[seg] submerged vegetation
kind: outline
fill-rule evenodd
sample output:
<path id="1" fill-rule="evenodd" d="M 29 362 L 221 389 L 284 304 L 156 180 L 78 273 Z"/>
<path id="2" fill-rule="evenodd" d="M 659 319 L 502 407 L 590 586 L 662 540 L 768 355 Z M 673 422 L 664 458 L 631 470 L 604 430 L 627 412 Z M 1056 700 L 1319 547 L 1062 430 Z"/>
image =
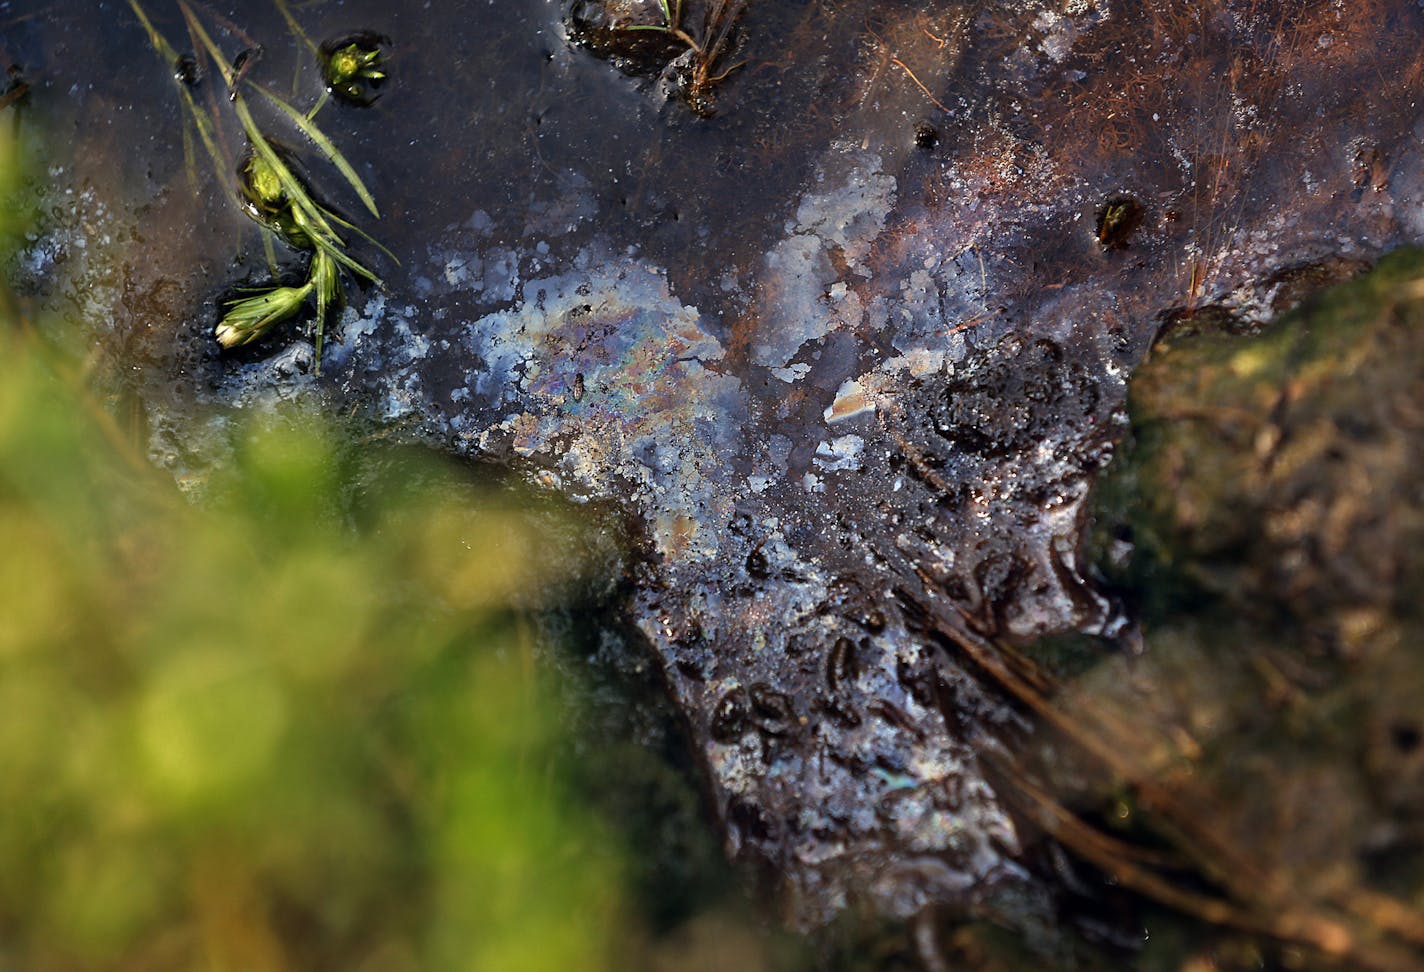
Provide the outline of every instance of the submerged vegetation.
<path id="1" fill-rule="evenodd" d="M 189 3 L 177 1 L 190 35 L 226 84 L 231 108 L 248 142 L 247 154 L 237 169 L 237 187 L 246 213 L 292 248 L 310 253 L 303 284 L 295 286 L 272 283 L 245 297 L 230 300 L 213 334 L 223 348 L 234 348 L 258 340 L 276 325 L 296 316 L 312 297 L 315 301 L 315 369 L 319 374 L 326 319 L 344 296 L 343 275 L 347 273 L 380 286 L 376 273 L 348 254 L 343 231 L 374 241 L 359 228 L 316 199 L 297 171 L 296 161 L 256 121 L 244 97 L 245 89 L 257 92 L 319 149 L 324 159 L 337 170 L 373 217 L 381 215 L 371 194 L 355 170 L 313 119 L 326 102 L 326 94 L 305 113 L 246 75 L 261 48 L 250 46 L 228 59 Z M 278 0 L 278 9 L 320 63 L 328 90 L 343 100 L 369 104 L 368 86 L 384 82 L 382 40 L 371 35 L 353 36 L 318 50 L 293 18 L 285 3 Z M 128 0 L 158 54 L 173 65 L 187 117 L 195 125 L 218 173 L 233 169 L 214 134 L 220 122 L 213 98 L 205 109 L 199 107 L 189 88 L 203 73 L 202 61 L 192 55 L 179 55 L 138 0 Z"/>
<path id="2" fill-rule="evenodd" d="M 184 253 L 128 250 L 111 269 L 77 250 L 149 225 L 155 195 L 179 226 L 194 209 L 173 183 L 175 153 L 153 143 L 74 220 L 70 237 L 33 247 L 35 276 L 76 275 L 46 306 L 73 304 L 108 366 L 137 373 L 135 435 L 175 470 L 232 430 L 234 477 L 251 466 L 243 411 L 312 394 L 476 458 L 511 459 L 576 496 L 614 499 L 635 528 L 678 541 L 630 573 L 625 618 L 652 642 L 645 655 L 603 641 L 578 656 L 620 657 L 674 697 L 730 843 L 783 890 L 782 903 L 818 920 L 863 892 L 919 918 L 893 954 L 862 948 L 860 968 L 1420 969 L 1421 738 L 1415 543 L 1417 439 L 1417 266 L 1340 298 L 1361 309 L 1375 284 L 1393 295 L 1363 328 L 1341 330 L 1314 316 L 1255 341 L 1309 263 L 1361 266 L 1418 233 L 1419 167 L 1410 164 L 1421 16 L 1413 5 L 1342 7 L 1154 0 L 1140 4 L 709 4 L 706 0 L 402 5 L 293 3 L 301 18 L 370 17 L 428 57 L 400 79 L 416 102 L 459 110 L 434 138 L 424 112 L 366 113 L 365 152 L 400 145 L 402 178 L 376 187 L 407 269 L 380 264 L 395 294 L 348 315 L 326 388 L 291 378 L 292 355 L 234 368 L 183 328 L 232 257 L 227 226 L 207 226 Z M 330 99 L 385 93 L 388 46 L 307 40 L 256 58 L 246 37 L 199 0 L 187 0 L 233 63 L 225 74 L 198 38 L 174 64 L 192 138 L 237 116 L 229 92 L 245 97 L 261 131 L 221 157 L 219 177 L 294 265 L 230 321 L 233 339 L 269 334 L 357 276 L 313 238 L 318 216 L 346 238 L 336 210 L 306 211 L 260 142 L 310 191 L 335 164 L 301 128 Z M 259 555 L 215 571 L 206 585 L 237 613 L 342 598 L 353 581 L 383 598 L 409 574 L 290 568 L 288 547 L 243 521 Z M 1142 557 L 1115 592 L 1138 599 L 1145 640 L 1030 642 L 1043 630 L 1130 631 L 1076 553 L 1089 483 L 1125 432 L 1127 374 L 1135 372 L 1132 440 L 1110 472 L 1126 496 L 1116 515 L 1102 492 L 1107 558 Z M 205 835 L 142 824 L 158 811 L 114 785 L 48 831 L 15 814 L 60 859 L 110 812 L 158 847 L 159 866 L 205 888 L 171 857 Z M 353 797 L 415 818 L 424 782 L 382 749 L 379 768 L 338 753 L 375 783 Z M 636 58 L 640 83 L 558 43 L 569 10 L 606 13 L 609 59 Z M 306 879 L 307 894 L 257 892 L 285 949 L 307 936 L 325 879 Z M 430 841 L 409 838 L 418 859 L 366 872 L 435 915 Z M 112 97 L 146 139 L 181 103 L 162 82 Z M 115 670 L 140 693 L 148 672 L 98 639 L 91 653 L 65 648 L 63 675 Z M 0 958 L 21 965 L 72 927 L 38 910 L 0 919 L 30 949 Z M 664 802 L 639 800 L 626 758 L 597 765 L 582 748 L 576 762 L 664 828 Z M 423 697 L 397 667 L 370 662 L 378 721 Z M 678 83 L 700 57 L 725 116 L 708 125 L 689 117 Z M 959 924 L 965 911 L 999 917 L 1033 955 L 1009 961 Z M 417 944 L 338 955 L 358 967 L 441 967 Z M 990 889 L 962 849 L 985 836 L 1022 884 Z M 129 586 L 103 603 L 147 605 L 138 556 L 107 572 Z M 271 504 L 260 480 L 222 476 L 209 497 Z M 689 855 L 650 855 L 638 859 L 676 897 Z M 103 163 L 55 176 L 59 206 L 107 174 Z M 17 882 L 103 869 L 8 862 Z M 1077 916 L 1106 956 L 1063 958 Z M 222 10 L 252 26 L 268 20 L 273 0 L 232 1 Z M 300 473 L 292 489 L 346 496 L 350 481 Z M 142 0 L 182 50 L 175 0 Z M 366 522 L 343 526 L 342 559 L 363 559 Z M 775 58 L 729 76 L 744 37 Z M 105 109 L 74 104 L 78 133 L 104 130 Z M 87 302 L 71 296 L 104 273 L 124 289 Z M 41 756 L 66 767 L 97 729 Z M 127 59 L 151 57 L 126 6 Z M 345 681 L 298 697 L 303 706 L 354 693 Z M 466 740 L 431 719 L 418 742 Z M 994 829 L 984 792 L 998 799 L 1014 831 Z M 73 76 L 58 68 L 36 93 L 63 94 Z M 68 29 L 102 36 L 108 26 L 98 13 Z M 1327 409 L 1325 398 L 1364 386 L 1370 394 Z M 272 666 L 305 649 L 253 650 Z M 370 913 L 342 905 L 339 920 L 370 924 Z M 88 601 L 43 595 L 49 611 Z M 570 803 L 560 784 L 535 796 Z"/>
<path id="3" fill-rule="evenodd" d="M 612 947 L 626 931 L 618 844 L 574 794 L 552 681 L 532 660 L 533 641 L 523 613 L 560 598 L 568 575 L 529 553 L 542 547 L 536 521 L 434 459 L 352 444 L 318 414 L 299 412 L 229 425 L 230 463 L 206 480 L 194 506 L 156 469 L 88 387 L 84 369 L 0 279 L 0 707 L 0 802 L 0 967 L 31 970 L 362 969 L 612 969 Z M 22 238 L 16 140 L 9 125 L 0 129 L 0 258 Z"/>
<path id="4" fill-rule="evenodd" d="M 697 14 L 690 9 L 697 0 L 663 0 L 639 5 L 613 0 L 587 0 L 574 6 L 570 18 L 576 35 L 590 48 L 630 73 L 660 72 L 677 94 L 697 115 L 708 116 L 714 112 L 714 89 L 742 66 L 741 62 L 726 64 L 736 31 L 750 0 L 706 0 L 698 5 Z M 646 37 L 658 41 L 650 47 L 639 42 Z"/>
<path id="5" fill-rule="evenodd" d="M 334 96 L 353 104 L 368 106 L 375 100 L 375 91 L 385 83 L 387 76 L 384 70 L 385 50 L 389 45 L 389 39 L 368 32 L 361 32 L 326 42 L 318 50 L 328 91 Z"/>
<path id="6" fill-rule="evenodd" d="M 658 0 L 663 21 L 660 25 L 630 25 L 622 29 L 663 31 L 687 47 L 687 51 L 670 64 L 680 92 L 690 107 L 698 114 L 710 114 L 712 110 L 712 90 L 743 64 L 739 62 L 723 67 L 723 62 L 734 29 L 745 9 L 748 0 L 710 0 L 703 13 L 701 29 L 694 34 L 685 29 L 684 0 Z"/>

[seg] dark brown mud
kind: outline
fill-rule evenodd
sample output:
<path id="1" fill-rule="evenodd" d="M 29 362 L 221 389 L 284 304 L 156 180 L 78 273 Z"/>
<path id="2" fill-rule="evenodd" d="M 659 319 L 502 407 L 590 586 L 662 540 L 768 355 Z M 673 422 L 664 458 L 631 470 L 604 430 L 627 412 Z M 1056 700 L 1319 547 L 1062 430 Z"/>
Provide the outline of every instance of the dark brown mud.
<path id="1" fill-rule="evenodd" d="M 1421 506 L 1418 478 L 1424 340 L 1420 250 L 1402 250 L 1386 258 L 1375 271 L 1248 338 L 1217 329 L 1167 335 L 1132 381 L 1131 432 L 1095 492 L 1094 557 L 1141 621 L 1145 641 L 1138 657 L 1113 659 L 1079 645 L 1074 670 L 1061 667 L 1067 655 L 1043 657 L 1063 675 L 1056 706 L 1072 725 L 1110 751 L 1110 774 L 1132 785 L 1092 787 L 1056 753 L 1039 764 L 1045 786 L 1086 814 L 1117 818 L 1108 828 L 1140 852 L 1145 834 L 1171 832 L 1171 858 L 1127 860 L 1105 855 L 1126 883 L 1139 885 L 1193 859 L 1212 879 L 1179 902 L 1199 914 L 1218 908 L 1236 925 L 1294 945 L 1342 952 L 1344 967 L 1417 968 L 1423 927 L 1416 907 L 1424 888 L 1419 730 L 1424 673 L 1418 648 Z"/>
<path id="2" fill-rule="evenodd" d="M 1162 332 L 1224 322 L 1244 333 L 1402 244 L 1424 242 L 1419 135 L 1424 13 L 1406 2 L 1022 0 L 1010 4 L 861 0 L 748 3 L 722 57 L 738 65 L 696 106 L 662 81 L 678 44 L 590 39 L 589 5 L 549 2 L 312 5 L 300 14 L 315 38 L 367 29 L 392 38 L 391 80 L 372 107 L 321 116 L 383 206 L 375 234 L 401 262 L 378 262 L 388 289 L 353 293 L 317 380 L 308 333 L 297 326 L 238 356 L 219 355 L 209 337 L 221 295 L 267 273 L 259 244 L 224 187 L 184 172 L 181 112 L 169 66 L 155 62 L 125 4 L 95 11 L 78 1 L 0 5 L 6 47 L 33 78 L 34 117 L 49 131 L 47 223 L 23 255 L 17 278 L 36 300 L 92 327 L 114 389 L 159 462 L 195 484 L 225 450 L 223 412 L 313 396 L 400 435 L 515 468 L 564 495 L 619 505 L 643 535 L 628 612 L 686 722 L 732 854 L 764 864 L 791 919 L 809 928 L 857 904 L 904 920 L 939 907 L 1035 928 L 1054 921 L 1064 882 L 1033 813 L 1001 781 L 1045 724 L 1014 646 L 1071 631 L 1116 643 L 1132 625 L 1080 561 L 1087 493 L 1126 429 L 1126 382 Z M 215 11 L 262 40 L 257 82 L 315 97 L 321 82 L 266 5 L 246 2 Z M 182 21 L 155 0 L 156 20 L 177 33 Z"/>

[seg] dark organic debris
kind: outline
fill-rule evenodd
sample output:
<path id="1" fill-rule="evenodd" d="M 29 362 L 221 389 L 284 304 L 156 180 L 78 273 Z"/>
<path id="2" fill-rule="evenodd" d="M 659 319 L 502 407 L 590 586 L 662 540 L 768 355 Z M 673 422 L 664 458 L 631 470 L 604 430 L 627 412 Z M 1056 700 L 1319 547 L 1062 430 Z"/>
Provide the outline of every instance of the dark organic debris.
<path id="1" fill-rule="evenodd" d="M 1145 217 L 1145 209 L 1139 201 L 1130 196 L 1118 196 L 1109 200 L 1099 208 L 1096 219 L 1096 239 L 1106 250 L 1119 250 L 1127 247 L 1133 235 L 1141 225 Z"/>
<path id="2" fill-rule="evenodd" d="M 196 88 L 202 82 L 202 71 L 195 55 L 190 52 L 180 55 L 174 64 L 174 74 L 175 80 L 189 88 Z"/>
<path id="3" fill-rule="evenodd" d="M 1078 754 L 1067 760 L 1058 742 L 1043 748 L 1032 782 L 1003 778 L 1054 836 L 1123 884 L 1230 930 L 1247 931 L 1355 969 L 1415 969 L 1424 961 L 1424 924 L 1411 904 L 1424 895 L 1424 764 L 1418 753 L 1424 666 L 1415 647 L 1424 635 L 1416 605 L 1424 579 L 1424 504 L 1415 483 L 1424 454 L 1424 387 L 1417 378 L 1424 355 L 1424 251 L 1405 250 L 1386 258 L 1375 272 L 1250 337 L 1218 331 L 1174 335 L 1135 376 L 1131 389 L 1132 433 L 1096 491 L 1096 558 L 1143 620 L 1145 643 L 1131 661 L 1096 650 L 1057 686 L 1054 719 Z M 1191 889 L 1179 875 L 1196 871 L 1210 882 Z"/>
<path id="4" fill-rule="evenodd" d="M 698 115 L 705 117 L 715 113 L 714 92 L 742 64 L 731 59 L 737 44 L 737 30 L 750 0 L 576 0 L 566 17 L 573 40 L 630 75 L 659 75 L 663 86 Z"/>

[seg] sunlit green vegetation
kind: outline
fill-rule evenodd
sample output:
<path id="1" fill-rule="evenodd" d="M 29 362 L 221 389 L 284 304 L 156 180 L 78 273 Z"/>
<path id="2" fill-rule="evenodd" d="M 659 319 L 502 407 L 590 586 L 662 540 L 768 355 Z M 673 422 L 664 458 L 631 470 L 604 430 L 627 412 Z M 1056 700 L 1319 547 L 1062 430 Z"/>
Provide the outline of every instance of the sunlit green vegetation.
<path id="1" fill-rule="evenodd" d="M 196 507 L 126 461 L 91 408 L 32 339 L 6 328 L 0 335 L 0 779 L 0 966 L 30 969 L 598 969 L 618 926 L 617 862 L 596 822 L 572 805 L 562 784 L 554 717 L 510 602 L 558 584 L 530 566 L 531 527 L 447 475 L 403 463 L 354 497 L 355 516 L 333 513 L 348 465 L 312 416 L 242 432 L 233 462 Z"/>

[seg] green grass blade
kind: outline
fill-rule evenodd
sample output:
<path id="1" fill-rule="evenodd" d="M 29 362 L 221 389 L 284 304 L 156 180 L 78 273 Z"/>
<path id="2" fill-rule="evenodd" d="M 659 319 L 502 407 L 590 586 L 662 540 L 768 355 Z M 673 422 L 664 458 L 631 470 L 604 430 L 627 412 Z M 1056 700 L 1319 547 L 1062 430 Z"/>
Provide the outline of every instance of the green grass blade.
<path id="1" fill-rule="evenodd" d="M 276 172 L 295 208 L 299 210 L 310 226 L 321 235 L 340 242 L 339 238 L 323 214 L 323 210 L 312 199 L 305 187 L 273 149 L 251 115 L 243 97 L 239 94 L 233 101 L 234 109 L 253 147 Z"/>
<path id="2" fill-rule="evenodd" d="M 263 243 L 265 256 L 270 274 L 275 278 L 280 274 L 271 232 L 264 232 L 260 234 Z"/>
<path id="3" fill-rule="evenodd" d="M 286 0 L 274 0 L 274 4 L 289 26 L 291 32 L 306 45 L 315 57 L 319 54 L 317 46 L 297 21 L 291 13 Z"/>
<path id="4" fill-rule="evenodd" d="M 327 211 L 326 215 L 333 222 L 340 226 L 353 232 L 378 249 L 396 264 L 400 266 L 401 262 L 395 254 L 364 230 L 333 212 Z"/>
<path id="5" fill-rule="evenodd" d="M 148 34 L 150 42 L 157 52 L 171 63 L 176 62 L 178 56 L 176 51 L 156 28 L 142 7 L 137 0 L 129 0 L 129 4 Z"/>
<path id="6" fill-rule="evenodd" d="M 323 244 L 339 249 L 346 245 L 343 239 L 332 230 L 326 220 L 333 216 L 328 211 L 313 202 L 310 204 L 317 209 L 315 216 L 301 205 L 292 205 L 291 216 L 296 224 L 311 242 L 313 248 Z M 315 219 L 323 220 L 320 226 L 316 224 Z"/>
<path id="7" fill-rule="evenodd" d="M 190 190 L 196 193 L 198 188 L 197 168 L 192 133 L 189 120 L 185 114 L 182 119 L 182 141 L 185 173 L 186 171 Z"/>
<path id="8" fill-rule="evenodd" d="M 213 163 L 219 182 L 224 180 L 224 158 L 217 145 L 212 119 L 199 108 L 186 87 L 179 83 L 179 91 L 185 108 L 194 124 Z M 151 45 L 165 63 L 172 65 L 178 60 L 177 52 L 161 33 L 155 27 L 138 0 L 129 0 L 130 6 L 147 33 Z M 185 127 L 185 159 L 189 158 L 190 146 L 188 142 L 189 135 Z"/>
<path id="9" fill-rule="evenodd" d="M 324 331 L 329 309 L 339 297 L 341 290 L 338 265 L 327 254 L 324 250 L 318 249 L 313 258 L 310 271 L 310 278 L 315 290 L 317 306 L 317 314 L 315 330 L 315 353 L 314 372 L 319 376 L 321 372 L 321 362 L 324 345 Z"/>
<path id="10" fill-rule="evenodd" d="M 318 240 L 317 244 L 319 248 L 353 273 L 366 279 L 379 287 L 384 288 L 384 282 L 372 271 L 348 255 L 338 247 L 324 240 Z"/>
<path id="11" fill-rule="evenodd" d="M 306 114 L 307 120 L 312 120 L 327 103 L 329 99 L 329 94 L 327 90 L 323 89 L 317 101 L 313 106 Z"/>
<path id="12" fill-rule="evenodd" d="M 249 85 L 259 92 L 280 110 L 310 139 L 318 146 L 327 158 L 345 178 L 371 213 L 379 219 L 380 214 L 373 197 L 354 169 L 336 147 L 307 116 L 281 98 L 260 85 Z"/>
<path id="13" fill-rule="evenodd" d="M 187 110 L 212 161 L 219 183 L 224 182 L 227 177 L 227 161 L 217 144 L 214 125 L 211 117 L 200 109 L 186 88 L 180 86 L 180 92 Z"/>
<path id="14" fill-rule="evenodd" d="M 183 0 L 179 0 L 179 6 L 189 27 L 202 43 L 210 57 L 217 66 L 227 86 L 231 88 L 233 84 L 233 70 L 221 50 L 212 39 L 206 29 L 187 4 Z"/>

